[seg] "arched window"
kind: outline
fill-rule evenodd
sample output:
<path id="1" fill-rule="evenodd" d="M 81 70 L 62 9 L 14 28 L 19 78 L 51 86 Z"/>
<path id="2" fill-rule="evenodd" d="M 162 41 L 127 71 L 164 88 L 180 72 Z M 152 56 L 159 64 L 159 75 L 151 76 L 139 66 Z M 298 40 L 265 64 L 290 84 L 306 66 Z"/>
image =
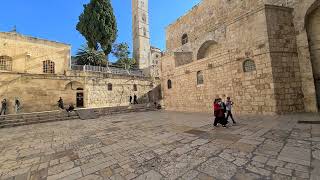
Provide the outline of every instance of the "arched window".
<path id="1" fill-rule="evenodd" d="M 244 61 L 243 64 L 243 71 L 246 72 L 251 72 L 256 70 L 256 66 L 254 61 L 250 59 L 248 59 Z"/>
<path id="2" fill-rule="evenodd" d="M 182 38 L 181 39 L 182 45 L 189 43 L 188 42 L 188 35 L 187 34 L 183 34 Z"/>
<path id="3" fill-rule="evenodd" d="M 170 79 L 167 81 L 167 85 L 168 89 L 171 89 L 172 87 L 172 81 Z"/>
<path id="4" fill-rule="evenodd" d="M 43 61 L 43 73 L 54 74 L 55 72 L 55 63 L 53 61 L 47 60 L 45 61 Z"/>
<path id="5" fill-rule="evenodd" d="M 133 90 L 136 91 L 138 91 L 137 86 L 135 83 L 133 86 Z"/>
<path id="6" fill-rule="evenodd" d="M 199 85 L 204 84 L 204 80 L 202 71 L 198 71 L 197 74 L 197 85 Z"/>
<path id="7" fill-rule="evenodd" d="M 12 71 L 12 58 L 8 56 L 0 56 L 0 72 L 1 70 L 6 71 Z"/>
<path id="8" fill-rule="evenodd" d="M 108 91 L 112 91 L 113 87 L 114 86 L 110 83 L 108 83 Z"/>

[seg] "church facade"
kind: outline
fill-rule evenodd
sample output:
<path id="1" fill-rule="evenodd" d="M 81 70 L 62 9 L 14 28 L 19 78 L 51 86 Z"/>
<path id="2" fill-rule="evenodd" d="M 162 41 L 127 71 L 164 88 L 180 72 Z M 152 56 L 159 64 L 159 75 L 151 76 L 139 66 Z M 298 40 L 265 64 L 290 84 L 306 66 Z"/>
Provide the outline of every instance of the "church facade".
<path id="1" fill-rule="evenodd" d="M 293 112 L 317 112 L 320 102 L 320 0 L 237 0 L 233 1 L 225 0 L 202 0 L 202 2 L 176 21 L 168 26 L 166 30 L 166 51 L 161 60 L 161 80 L 164 102 L 166 110 L 198 112 L 212 112 L 213 99 L 220 97 L 224 99 L 229 96 L 234 100 L 234 112 L 241 113 L 275 114 Z"/>

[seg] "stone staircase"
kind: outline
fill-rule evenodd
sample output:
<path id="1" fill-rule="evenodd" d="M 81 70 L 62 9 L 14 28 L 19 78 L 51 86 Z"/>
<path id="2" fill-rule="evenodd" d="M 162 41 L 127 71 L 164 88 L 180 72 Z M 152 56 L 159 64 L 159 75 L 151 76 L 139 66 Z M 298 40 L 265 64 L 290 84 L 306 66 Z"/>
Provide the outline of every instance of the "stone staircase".
<path id="1" fill-rule="evenodd" d="M 59 121 L 71 120 L 78 119 L 79 117 L 77 113 L 75 112 L 68 113 L 64 111 L 52 111 L 48 112 L 44 112 L 34 113 L 22 114 L 14 115 L 0 116 L 0 128 L 5 128 L 10 127 L 21 126 L 25 125 L 41 123 Z"/>
<path id="2" fill-rule="evenodd" d="M 117 114 L 135 112 L 153 111 L 157 109 L 153 106 L 148 106 L 144 104 L 140 105 L 125 106 L 115 107 L 106 107 L 102 108 L 84 109 L 80 109 L 75 111 L 68 114 L 67 112 L 63 111 L 55 111 L 45 112 L 33 113 L 13 115 L 0 116 L 0 128 L 5 128 L 19 126 L 49 122 L 62 121 L 80 119 L 79 115 L 81 110 L 82 111 L 89 110 L 90 113 L 94 112 L 97 118 L 98 117 L 110 115 L 115 114 Z"/>
<path id="3" fill-rule="evenodd" d="M 152 105 L 148 106 L 150 105 L 143 104 L 139 104 L 137 105 L 123 106 L 113 107 L 99 108 L 95 108 L 94 111 L 98 116 L 105 116 L 115 114 L 127 113 L 136 112 L 154 111 L 157 109 Z"/>

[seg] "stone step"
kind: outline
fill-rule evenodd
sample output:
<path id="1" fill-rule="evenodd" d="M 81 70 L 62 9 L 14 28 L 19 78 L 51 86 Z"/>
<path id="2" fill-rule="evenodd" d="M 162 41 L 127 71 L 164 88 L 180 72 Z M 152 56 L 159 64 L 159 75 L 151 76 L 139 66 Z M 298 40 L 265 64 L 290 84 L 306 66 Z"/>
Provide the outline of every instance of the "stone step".
<path id="1" fill-rule="evenodd" d="M 52 118 L 37 120 L 20 121 L 3 122 L 0 123 L 0 128 L 3 127 L 11 127 L 24 125 L 35 124 L 49 122 L 62 121 L 78 119 L 78 117 L 73 117 L 69 116 L 71 117 L 57 118 Z"/>
<path id="2" fill-rule="evenodd" d="M 80 118 L 77 112 L 72 112 L 68 114 L 67 112 L 63 111 L 54 111 L 50 112 L 36 113 L 14 115 L 0 116 L 0 128 L 7 128 L 11 127 L 27 125 L 34 124 L 50 122 L 61 121 L 80 119 Z M 99 108 L 93 109 L 93 112 L 98 116 L 96 117 L 116 114 L 127 113 L 138 112 L 149 111 L 153 111 L 157 110 L 153 107 L 154 106 L 148 107 L 145 105 L 135 105 L 131 106 L 113 107 Z"/>

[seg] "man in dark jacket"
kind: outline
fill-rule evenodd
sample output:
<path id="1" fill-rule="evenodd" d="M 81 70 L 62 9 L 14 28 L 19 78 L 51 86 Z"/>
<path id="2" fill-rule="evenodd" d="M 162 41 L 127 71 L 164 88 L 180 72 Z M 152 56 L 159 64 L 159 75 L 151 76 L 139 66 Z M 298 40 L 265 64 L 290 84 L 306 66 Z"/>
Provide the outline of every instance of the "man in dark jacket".
<path id="1" fill-rule="evenodd" d="M 64 109 L 64 103 L 62 98 L 60 97 L 59 101 L 58 102 L 58 107 L 62 109 Z"/>

